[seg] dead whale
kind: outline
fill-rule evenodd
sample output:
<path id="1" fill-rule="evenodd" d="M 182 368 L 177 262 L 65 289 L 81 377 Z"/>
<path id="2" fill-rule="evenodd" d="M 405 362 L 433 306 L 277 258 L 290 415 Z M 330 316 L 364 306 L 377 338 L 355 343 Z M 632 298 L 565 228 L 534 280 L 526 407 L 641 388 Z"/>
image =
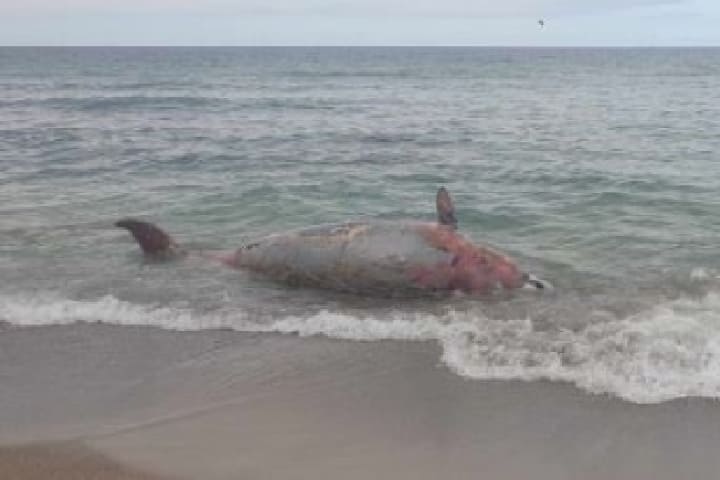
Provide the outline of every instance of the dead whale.
<path id="1" fill-rule="evenodd" d="M 294 231 L 269 235 L 229 253 L 189 252 L 177 244 L 169 235 L 153 224 L 133 219 L 122 219 L 114 225 L 128 230 L 146 255 L 155 257 L 197 255 L 217 261 L 234 268 L 250 270 L 286 284 L 315 287 L 369 295 L 392 296 L 458 293 L 482 295 L 497 291 L 527 287 L 538 290 L 551 288 L 550 284 L 520 270 L 510 258 L 488 247 L 473 243 L 458 232 L 454 206 L 446 188 L 440 188 L 436 197 L 437 222 L 398 221 L 378 220 L 316 226 Z"/>

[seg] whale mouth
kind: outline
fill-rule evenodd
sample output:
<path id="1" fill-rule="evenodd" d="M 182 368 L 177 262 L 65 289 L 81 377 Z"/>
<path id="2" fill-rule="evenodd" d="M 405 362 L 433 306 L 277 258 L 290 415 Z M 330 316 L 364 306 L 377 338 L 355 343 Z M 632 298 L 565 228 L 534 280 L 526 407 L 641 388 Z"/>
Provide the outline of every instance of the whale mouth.
<path id="1" fill-rule="evenodd" d="M 549 282 L 545 280 L 539 278 L 531 274 L 524 274 L 524 283 L 522 288 L 526 289 L 537 290 L 552 290 L 554 289 L 553 285 Z"/>

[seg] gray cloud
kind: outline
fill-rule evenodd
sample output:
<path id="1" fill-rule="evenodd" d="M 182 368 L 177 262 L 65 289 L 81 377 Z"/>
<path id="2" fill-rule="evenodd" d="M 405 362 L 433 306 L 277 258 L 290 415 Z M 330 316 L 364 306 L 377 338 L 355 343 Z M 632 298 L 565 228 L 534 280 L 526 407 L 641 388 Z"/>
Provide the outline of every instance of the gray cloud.
<path id="1" fill-rule="evenodd" d="M 514 16 L 525 15 L 538 16 L 546 13 L 557 14 L 579 13 L 595 11 L 623 9 L 637 7 L 683 3 L 683 0 L 509 0 L 502 1 L 494 0 L 313 0 L 278 2 L 265 2 L 261 0 L 246 0 L 239 3 L 233 3 L 232 9 L 240 12 L 271 15 L 304 15 L 308 14 L 342 16 L 383 16 L 387 15 L 400 16 L 441 16 L 464 17 Z"/>
<path id="2" fill-rule="evenodd" d="M 427 16 L 462 17 L 525 16 L 546 16 L 616 10 L 640 7 L 686 3 L 690 0 L 204 0 L 107 0 L 100 2 L 93 0 L 0 0 L 0 12 L 25 14 L 48 13 L 60 13 L 67 14 L 92 12 L 161 13 L 173 13 L 194 12 L 208 14 L 226 14 L 272 16 L 288 16 L 311 15 L 346 17 L 402 16 L 407 17 Z"/>
<path id="3" fill-rule="evenodd" d="M 0 0 L 0 44 L 19 45 L 415 45 L 516 45 L 520 46 L 637 45 L 720 45 L 720 0 Z M 540 30 L 535 22 L 539 17 L 548 20 L 548 27 Z"/>

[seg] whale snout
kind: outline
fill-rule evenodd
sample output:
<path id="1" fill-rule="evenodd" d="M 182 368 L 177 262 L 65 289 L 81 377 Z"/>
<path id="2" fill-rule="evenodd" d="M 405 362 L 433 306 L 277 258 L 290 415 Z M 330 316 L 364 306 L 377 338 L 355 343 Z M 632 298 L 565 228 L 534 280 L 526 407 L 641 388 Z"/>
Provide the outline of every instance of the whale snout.
<path id="1" fill-rule="evenodd" d="M 524 283 L 522 288 L 536 290 L 552 290 L 554 289 L 553 285 L 549 282 L 545 280 L 539 278 L 532 274 L 526 273 L 523 276 Z"/>

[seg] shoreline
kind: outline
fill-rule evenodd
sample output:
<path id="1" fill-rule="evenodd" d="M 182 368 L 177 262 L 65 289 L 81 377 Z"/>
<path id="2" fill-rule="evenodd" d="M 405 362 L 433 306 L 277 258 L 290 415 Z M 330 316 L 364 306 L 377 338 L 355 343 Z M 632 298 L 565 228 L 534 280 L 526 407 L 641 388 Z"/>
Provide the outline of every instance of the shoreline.
<path id="1" fill-rule="evenodd" d="M 246 334 L 228 331 L 174 332 L 148 327 L 125 327 L 86 324 L 80 325 L 5 329 L 0 339 L 0 350 L 11 354 L 14 365 L 0 361 L 0 377 L 11 393 L 0 397 L 0 469 L 13 468 L 22 457 L 47 466 L 70 461 L 80 441 L 88 458 L 111 462 L 107 472 L 129 472 L 125 478 L 254 479 L 391 478 L 397 479 L 478 478 L 503 478 L 543 480 L 625 478 L 663 480 L 682 478 L 712 478 L 720 467 L 720 403 L 707 399 L 681 399 L 655 405 L 637 405 L 604 395 L 589 395 L 568 384 L 548 382 L 478 381 L 458 377 L 438 362 L 439 347 L 431 342 L 357 342 L 279 334 Z M 48 450 L 48 441 L 75 438 L 72 442 L 51 443 L 60 447 Z M 99 464 L 89 463 L 83 471 L 92 472 Z"/>

